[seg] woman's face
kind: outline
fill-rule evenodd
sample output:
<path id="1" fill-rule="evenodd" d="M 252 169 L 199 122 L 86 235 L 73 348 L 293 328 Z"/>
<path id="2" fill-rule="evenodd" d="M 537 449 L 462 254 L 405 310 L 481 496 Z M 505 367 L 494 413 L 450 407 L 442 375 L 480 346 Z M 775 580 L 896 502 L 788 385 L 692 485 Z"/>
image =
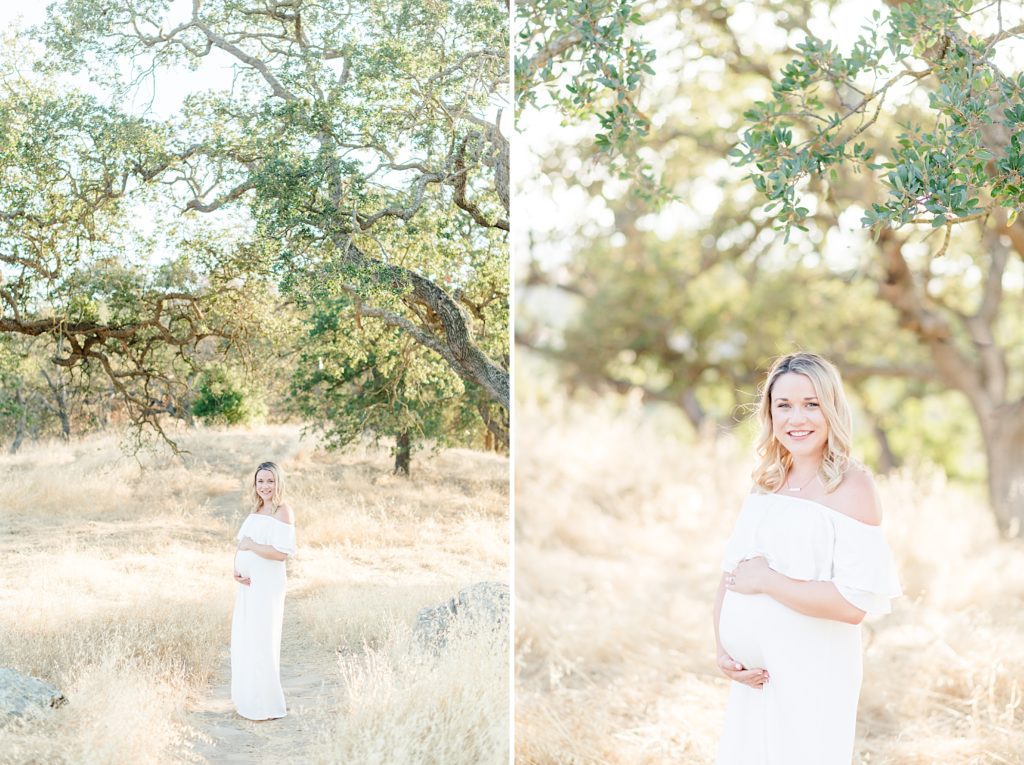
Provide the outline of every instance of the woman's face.
<path id="1" fill-rule="evenodd" d="M 828 435 L 828 425 L 811 380 L 803 374 L 788 372 L 779 377 L 771 389 L 771 412 L 774 437 L 795 457 L 817 457 L 823 454 Z"/>
<path id="2" fill-rule="evenodd" d="M 256 475 L 255 481 L 257 494 L 262 499 L 269 503 L 272 500 L 276 486 L 274 474 L 269 470 L 264 469 L 259 471 Z"/>

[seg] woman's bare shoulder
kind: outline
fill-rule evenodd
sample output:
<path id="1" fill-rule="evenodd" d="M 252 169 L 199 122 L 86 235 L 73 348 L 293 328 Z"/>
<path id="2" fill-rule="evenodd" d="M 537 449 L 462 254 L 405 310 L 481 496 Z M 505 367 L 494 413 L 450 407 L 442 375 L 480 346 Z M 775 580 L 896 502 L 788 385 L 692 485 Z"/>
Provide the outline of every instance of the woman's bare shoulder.
<path id="1" fill-rule="evenodd" d="M 846 471 L 841 482 L 832 495 L 830 504 L 835 510 L 863 523 L 874 526 L 880 525 L 882 520 L 882 511 L 875 482 L 869 470 L 862 465 L 854 463 Z"/>
<path id="2" fill-rule="evenodd" d="M 294 512 L 288 503 L 283 503 L 278 506 L 276 514 L 279 520 L 290 524 L 294 524 L 295 520 Z"/>

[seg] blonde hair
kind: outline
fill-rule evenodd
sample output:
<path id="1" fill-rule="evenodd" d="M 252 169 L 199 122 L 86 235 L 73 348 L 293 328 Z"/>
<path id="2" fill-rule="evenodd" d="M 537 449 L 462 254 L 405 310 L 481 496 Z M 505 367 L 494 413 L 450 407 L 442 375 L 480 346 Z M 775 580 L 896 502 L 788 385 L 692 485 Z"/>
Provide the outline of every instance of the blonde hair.
<path id="1" fill-rule="evenodd" d="M 275 480 L 275 486 L 271 501 L 274 514 L 283 502 L 284 492 L 284 475 L 282 469 L 274 462 L 267 461 L 259 464 L 253 475 L 252 484 L 252 491 L 251 495 L 254 502 L 254 507 L 258 511 L 262 504 L 262 499 L 259 495 L 256 489 L 256 479 L 259 472 L 265 470 L 271 472 Z"/>
<path id="2" fill-rule="evenodd" d="M 793 460 L 791 453 L 774 436 L 771 406 L 771 395 L 774 384 L 783 374 L 794 373 L 805 375 L 811 382 L 828 426 L 828 436 L 819 470 L 826 492 L 831 492 L 838 486 L 851 462 L 852 417 L 839 372 L 834 365 L 816 354 L 801 352 L 779 357 L 772 366 L 761 389 L 757 413 L 762 428 L 755 444 L 755 451 L 760 461 L 752 473 L 753 482 L 762 492 L 774 492 L 782 486 Z"/>

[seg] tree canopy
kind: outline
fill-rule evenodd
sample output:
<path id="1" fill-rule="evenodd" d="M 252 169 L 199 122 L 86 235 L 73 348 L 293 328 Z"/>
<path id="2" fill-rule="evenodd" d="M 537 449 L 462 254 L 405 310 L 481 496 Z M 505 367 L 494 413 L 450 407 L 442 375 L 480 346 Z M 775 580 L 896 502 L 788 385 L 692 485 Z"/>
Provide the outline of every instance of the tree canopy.
<path id="1" fill-rule="evenodd" d="M 280 308 L 315 293 L 339 296 L 441 359 L 448 370 L 506 413 L 494 419 L 507 442 L 508 368 L 502 323 L 507 321 L 507 271 L 508 144 L 500 129 L 507 79 L 505 10 L 492 2 L 192 2 L 69 0 L 53 4 L 36 36 L 42 48 L 9 50 L 0 77 L 3 179 L 0 188 L 0 257 L 4 278 L 0 330 L 61 343 L 63 365 L 100 367 L 132 409 L 133 420 L 160 427 L 152 404 L 195 382 L 197 365 L 212 349 L 250 364 L 249 352 L 274 326 Z M 187 96 L 167 119 L 123 105 L 144 89 L 165 90 L 183 68 L 208 72 L 210 81 Z M 454 244 L 419 247 L 424 232 L 444 229 Z M 84 93 L 69 77 L 84 74 L 93 82 Z M 486 318 L 476 315 L 486 299 Z"/>

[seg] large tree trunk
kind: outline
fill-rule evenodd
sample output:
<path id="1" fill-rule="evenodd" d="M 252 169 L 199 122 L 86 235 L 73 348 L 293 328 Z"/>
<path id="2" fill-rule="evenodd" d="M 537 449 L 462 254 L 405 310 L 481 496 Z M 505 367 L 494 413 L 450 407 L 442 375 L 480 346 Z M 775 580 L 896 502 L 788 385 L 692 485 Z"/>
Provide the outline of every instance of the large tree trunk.
<path id="1" fill-rule="evenodd" d="M 466 317 L 455 300 L 446 291 L 429 279 L 409 269 L 373 258 L 365 253 L 345 234 L 339 233 L 334 240 L 343 254 L 341 259 L 345 265 L 372 275 L 376 281 L 403 295 L 403 301 L 428 315 L 437 329 L 431 330 L 415 324 L 407 318 L 387 309 L 363 304 L 357 309 L 361 315 L 374 317 L 403 330 L 420 344 L 434 351 L 444 359 L 458 376 L 481 387 L 492 401 L 510 411 L 510 387 L 508 370 L 492 360 L 477 346 Z"/>
<path id="2" fill-rule="evenodd" d="M 493 414 L 489 405 L 484 402 L 477 402 L 477 409 L 483 422 L 488 430 L 488 436 L 495 439 L 494 451 L 500 451 L 509 447 L 510 441 L 510 431 L 509 410 L 505 408 L 499 409 L 497 417 Z M 492 447 L 488 441 L 488 450 Z"/>
<path id="3" fill-rule="evenodd" d="M 1024 406 L 1019 402 L 1014 406 L 1001 407 L 987 423 L 982 423 L 988 466 L 988 486 L 991 505 L 1000 531 L 1006 536 L 1017 537 L 1024 528 Z"/>
<path id="4" fill-rule="evenodd" d="M 408 431 L 404 431 L 398 435 L 396 440 L 394 474 L 402 473 L 406 476 L 410 476 L 411 454 L 411 438 Z"/>
<path id="5" fill-rule="evenodd" d="M 901 325 L 912 332 L 929 350 L 940 378 L 945 385 L 964 394 L 979 424 L 986 452 L 990 506 L 999 529 L 1004 535 L 1014 536 L 1020 533 L 1024 517 L 1024 400 L 1010 399 L 1008 365 L 1004 351 L 995 342 L 993 327 L 1002 300 L 1002 280 L 1008 252 L 998 236 L 989 236 L 986 240 L 991 259 L 980 306 L 975 314 L 956 314 L 937 307 L 914 278 L 902 252 L 904 243 L 889 229 L 882 231 L 878 242 L 884 268 L 879 294 L 898 311 Z M 952 321 L 959 321 L 964 332 L 971 340 L 970 346 L 958 341 Z"/>

